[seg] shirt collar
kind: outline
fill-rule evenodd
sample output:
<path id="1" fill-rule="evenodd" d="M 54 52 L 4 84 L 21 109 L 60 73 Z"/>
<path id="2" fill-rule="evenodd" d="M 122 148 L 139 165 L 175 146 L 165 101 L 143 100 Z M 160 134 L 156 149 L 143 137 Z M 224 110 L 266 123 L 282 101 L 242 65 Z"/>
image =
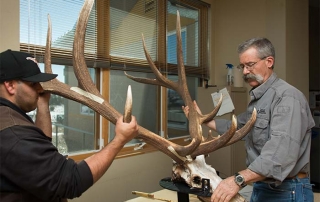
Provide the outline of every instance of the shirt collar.
<path id="1" fill-rule="evenodd" d="M 17 106 L 8 100 L 4 98 L 0 97 L 0 106 L 6 106 L 18 112 L 25 117 L 31 122 L 34 123 L 32 119 L 22 110 Z"/>
<path id="2" fill-rule="evenodd" d="M 257 87 L 256 88 L 252 88 L 249 93 L 252 98 L 253 99 L 257 99 L 261 98 L 264 93 L 268 90 L 277 78 L 277 77 L 276 73 L 273 72 L 267 80 L 263 83 Z"/>

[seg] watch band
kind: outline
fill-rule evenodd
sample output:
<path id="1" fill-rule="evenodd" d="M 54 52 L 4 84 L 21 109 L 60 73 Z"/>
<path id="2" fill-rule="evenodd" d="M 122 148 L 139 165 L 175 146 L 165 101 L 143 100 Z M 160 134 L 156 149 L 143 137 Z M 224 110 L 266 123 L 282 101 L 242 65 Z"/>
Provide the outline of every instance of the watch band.
<path id="1" fill-rule="evenodd" d="M 237 172 L 236 174 L 235 172 L 235 179 L 234 179 L 236 184 L 241 188 L 245 187 L 247 184 L 246 185 L 245 180 L 243 176 Z"/>

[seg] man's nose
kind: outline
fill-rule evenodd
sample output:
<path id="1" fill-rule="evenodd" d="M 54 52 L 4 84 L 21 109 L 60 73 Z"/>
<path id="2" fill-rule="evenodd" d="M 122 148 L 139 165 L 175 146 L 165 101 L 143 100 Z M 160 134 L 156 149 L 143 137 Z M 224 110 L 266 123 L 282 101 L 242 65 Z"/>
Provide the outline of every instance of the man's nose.
<path id="1" fill-rule="evenodd" d="M 243 74 L 245 75 L 250 73 L 250 72 L 245 66 L 243 69 Z"/>

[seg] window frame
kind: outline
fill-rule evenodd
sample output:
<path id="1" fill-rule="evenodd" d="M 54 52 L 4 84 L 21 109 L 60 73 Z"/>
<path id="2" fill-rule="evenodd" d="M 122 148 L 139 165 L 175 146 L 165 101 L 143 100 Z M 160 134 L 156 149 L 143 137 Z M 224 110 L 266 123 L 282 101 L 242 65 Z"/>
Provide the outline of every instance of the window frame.
<path id="1" fill-rule="evenodd" d="M 110 20 L 110 15 L 109 8 L 110 4 L 109 1 L 100 0 L 96 0 L 97 38 L 97 54 L 86 54 L 87 63 L 88 67 L 96 67 L 98 62 L 98 68 L 95 68 L 96 72 L 97 87 L 101 94 L 106 100 L 110 100 L 110 92 L 109 88 L 103 88 L 103 86 L 109 86 L 110 74 L 110 61 L 114 60 L 122 62 L 124 59 L 110 56 L 110 48 L 105 48 L 110 42 Z M 199 10 L 199 66 L 197 68 L 186 66 L 187 75 L 195 76 L 201 79 L 209 79 L 208 54 L 208 10 L 210 5 L 204 2 L 196 0 L 170 0 L 178 3 L 182 3 L 191 7 Z M 157 58 L 154 62 L 159 69 L 167 70 L 163 72 L 166 77 L 168 69 L 172 73 L 177 72 L 176 65 L 167 64 L 167 55 L 166 45 L 167 31 L 167 1 L 154 0 L 157 4 L 157 23 L 158 27 L 157 50 Z M 98 115 L 95 118 L 96 147 L 98 151 L 108 144 L 109 134 L 109 121 Z M 160 92 L 157 111 L 158 111 L 159 131 L 164 134 L 167 134 L 168 127 L 167 124 L 167 89 L 163 87 L 158 87 Z M 72 51 L 66 51 L 61 56 L 61 50 L 52 47 L 52 64 L 65 65 L 72 65 Z M 147 144 L 140 150 L 133 150 L 134 146 L 125 146 L 118 154 L 116 158 L 121 158 L 150 152 L 158 150 L 152 146 Z M 44 51 L 45 47 L 26 43 L 20 43 L 20 51 L 43 53 L 38 55 L 40 62 Z M 146 60 L 132 60 L 125 58 L 127 64 L 134 64 L 138 62 L 139 66 L 147 71 L 149 67 Z M 75 160 L 82 160 L 97 152 L 96 150 L 80 154 L 70 155 Z M 186 145 L 185 136 L 180 138 L 173 139 L 169 140 L 181 145 Z M 127 69 L 125 71 L 131 71 Z M 166 135 L 162 135 L 166 138 Z"/>

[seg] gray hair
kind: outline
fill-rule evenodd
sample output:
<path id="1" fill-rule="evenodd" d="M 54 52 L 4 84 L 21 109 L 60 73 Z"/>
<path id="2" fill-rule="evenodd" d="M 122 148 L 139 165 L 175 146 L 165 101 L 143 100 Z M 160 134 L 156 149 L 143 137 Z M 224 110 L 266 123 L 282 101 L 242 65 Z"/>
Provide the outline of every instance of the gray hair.
<path id="1" fill-rule="evenodd" d="M 248 40 L 244 42 L 238 46 L 238 52 L 239 56 L 241 54 L 250 48 L 254 48 L 257 50 L 258 54 L 257 56 L 261 59 L 271 56 L 274 58 L 274 63 L 275 61 L 275 51 L 274 47 L 270 41 L 266 38 L 263 38 L 259 37 L 257 38 L 253 38 Z M 271 67 L 274 68 L 274 66 Z"/>

